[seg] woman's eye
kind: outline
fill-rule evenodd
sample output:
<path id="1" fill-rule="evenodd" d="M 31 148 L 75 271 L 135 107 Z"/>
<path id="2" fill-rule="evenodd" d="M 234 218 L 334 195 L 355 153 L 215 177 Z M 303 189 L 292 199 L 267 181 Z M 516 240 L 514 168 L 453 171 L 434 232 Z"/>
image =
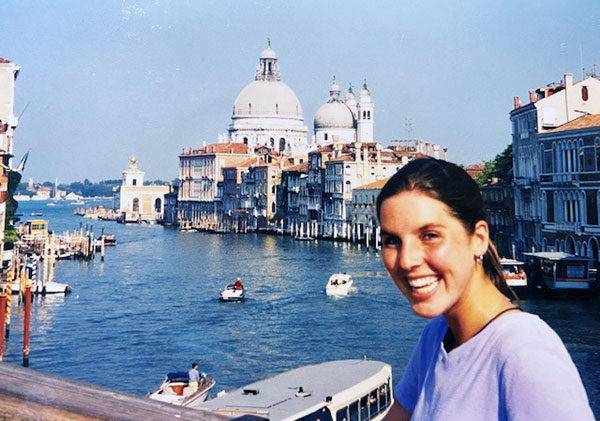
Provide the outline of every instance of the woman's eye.
<path id="1" fill-rule="evenodd" d="M 437 233 L 431 232 L 427 232 L 422 235 L 423 239 L 427 241 L 427 240 L 431 240 L 435 239 L 439 237 Z"/>
<path id="2" fill-rule="evenodd" d="M 382 239 L 382 244 L 385 246 L 393 246 L 399 244 L 399 239 L 395 237 L 391 237 L 387 236 Z"/>

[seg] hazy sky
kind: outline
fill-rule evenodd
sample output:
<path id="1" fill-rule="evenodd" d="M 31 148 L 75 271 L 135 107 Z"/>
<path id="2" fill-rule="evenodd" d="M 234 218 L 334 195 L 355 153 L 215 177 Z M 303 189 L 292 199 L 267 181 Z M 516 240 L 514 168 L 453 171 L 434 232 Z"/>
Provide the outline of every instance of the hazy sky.
<path id="1" fill-rule="evenodd" d="M 24 175 L 39 181 L 58 179 L 63 182 L 120 178 L 131 154 L 135 154 L 148 179 L 171 179 L 177 177 L 178 155 L 183 148 L 216 142 L 218 134 L 227 131 L 235 98 L 243 87 L 253 80 L 258 58 L 269 37 L 278 56 L 283 81 L 294 90 L 304 109 L 305 122 L 311 135 L 314 113 L 327 99 L 333 74 L 345 92 L 350 82 L 358 89 L 365 77 L 374 100 L 375 139 L 383 143 L 408 137 L 406 119 L 412 119 L 412 135 L 448 147 L 450 159 L 461 164 L 491 159 L 511 141 L 509 116 L 514 96 L 528 97 L 527 91 L 562 79 L 565 72 L 573 73 L 575 80 L 581 79 L 581 62 L 587 70 L 600 63 L 600 0 L 540 1 L 509 0 L 505 1 L 292 1 L 92 0 L 0 0 L 0 55 L 22 66 L 17 82 L 15 112 L 18 116 L 29 102 L 15 135 L 15 160 L 32 149 Z"/>

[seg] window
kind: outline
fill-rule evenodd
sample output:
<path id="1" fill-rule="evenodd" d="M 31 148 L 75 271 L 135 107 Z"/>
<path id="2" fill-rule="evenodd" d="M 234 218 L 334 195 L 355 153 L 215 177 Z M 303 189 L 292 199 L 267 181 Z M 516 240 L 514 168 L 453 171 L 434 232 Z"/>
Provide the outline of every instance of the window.
<path id="1" fill-rule="evenodd" d="M 364 395 L 360 400 L 360 417 L 361 421 L 364 420 L 368 420 L 369 418 L 369 411 L 368 413 L 369 407 L 369 395 Z"/>
<path id="2" fill-rule="evenodd" d="M 134 178 L 132 181 L 132 185 L 135 186 L 137 185 L 137 179 Z"/>
<path id="3" fill-rule="evenodd" d="M 583 101 L 587 101 L 589 99 L 589 95 L 587 86 L 583 86 L 581 90 L 581 94 L 582 98 Z"/>
<path id="4" fill-rule="evenodd" d="M 133 212 L 138 212 L 139 210 L 139 200 L 138 198 L 134 198 L 133 200 L 132 209 Z"/>
<path id="5" fill-rule="evenodd" d="M 547 220 L 549 222 L 554 222 L 554 191 L 550 190 L 546 192 L 546 200 Z"/>
<path id="6" fill-rule="evenodd" d="M 326 132 L 324 135 L 324 140 L 328 140 L 328 135 Z"/>
<path id="7" fill-rule="evenodd" d="M 358 401 L 356 401 L 349 405 L 349 416 L 350 414 L 349 420 L 352 421 L 358 421 Z"/>
<path id="8" fill-rule="evenodd" d="M 279 114 L 279 109 L 278 104 L 275 104 L 276 112 L 276 114 Z"/>
<path id="9" fill-rule="evenodd" d="M 155 201 L 155 212 L 160 213 L 161 211 L 162 206 L 162 202 L 160 198 L 157 198 Z"/>
<path id="10" fill-rule="evenodd" d="M 585 190 L 586 198 L 587 222 L 587 224 L 594 225 L 598 225 L 598 219 L 597 196 L 597 190 Z"/>

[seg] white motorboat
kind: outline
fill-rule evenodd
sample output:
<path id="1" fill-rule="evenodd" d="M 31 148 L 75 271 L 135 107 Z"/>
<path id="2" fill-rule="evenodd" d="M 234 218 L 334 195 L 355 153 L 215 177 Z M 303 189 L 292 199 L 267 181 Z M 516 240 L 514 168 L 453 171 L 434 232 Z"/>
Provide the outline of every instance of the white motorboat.
<path id="1" fill-rule="evenodd" d="M 200 377 L 200 381 L 196 390 L 190 386 L 187 372 L 175 372 L 173 373 L 168 373 L 162 383 L 153 391 L 148 394 L 149 398 L 170 404 L 188 407 L 195 408 L 207 399 L 208 393 L 216 384 L 215 380 L 208 377 L 203 373 Z"/>
<path id="2" fill-rule="evenodd" d="M 501 265 L 504 276 L 507 283 L 511 288 L 527 288 L 527 276 L 524 270 L 524 262 L 512 259 L 502 258 L 501 261 Z"/>
<path id="3" fill-rule="evenodd" d="M 216 398 L 208 400 L 197 407 L 233 418 L 249 415 L 274 420 L 319 420 L 323 421 L 342 420 L 363 420 L 378 421 L 384 418 L 393 402 L 391 391 L 392 385 L 392 371 L 390 365 L 383 362 L 364 360 L 340 360 L 305 366 L 282 373 L 270 378 L 252 383 L 230 392 L 220 392 Z"/>
<path id="4" fill-rule="evenodd" d="M 328 281 L 326 286 L 325 291 L 328 296 L 345 296 L 349 294 L 353 285 L 353 281 L 350 275 L 345 273 L 336 273 L 331 276 Z"/>
<path id="5" fill-rule="evenodd" d="M 245 289 L 241 283 L 237 284 L 237 283 L 225 285 L 226 287 L 220 291 L 220 301 L 229 302 L 227 301 L 242 302 L 245 298 Z"/>

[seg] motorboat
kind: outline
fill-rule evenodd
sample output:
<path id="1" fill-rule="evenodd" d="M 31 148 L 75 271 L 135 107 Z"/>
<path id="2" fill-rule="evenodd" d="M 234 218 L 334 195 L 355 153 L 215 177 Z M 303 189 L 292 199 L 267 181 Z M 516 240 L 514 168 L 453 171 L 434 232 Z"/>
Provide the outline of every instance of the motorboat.
<path id="1" fill-rule="evenodd" d="M 175 405 L 195 408 L 207 399 L 208 393 L 215 385 L 216 381 L 202 373 L 200 377 L 200 381 L 196 390 L 189 386 L 189 380 L 188 373 L 184 372 L 173 372 L 167 374 L 164 380 L 156 389 L 148 394 L 149 398 L 155 400 Z"/>
<path id="2" fill-rule="evenodd" d="M 226 285 L 226 287 L 220 291 L 220 301 L 225 302 L 233 301 L 234 302 L 242 302 L 245 298 L 245 289 L 240 281 L 239 285 L 236 281 L 236 283 Z"/>
<path id="3" fill-rule="evenodd" d="M 512 259 L 502 258 L 500 263 L 501 263 L 502 270 L 506 281 L 509 286 L 514 289 L 527 288 L 527 276 L 524 269 L 524 262 Z"/>
<path id="4" fill-rule="evenodd" d="M 216 398 L 208 400 L 199 405 L 197 409 L 205 409 L 215 413 L 234 418 L 246 415 L 273 420 L 319 420 L 323 421 L 340 420 L 365 420 L 378 421 L 384 418 L 393 402 L 392 393 L 392 370 L 390 365 L 383 362 L 364 359 L 360 360 L 340 360 L 305 366 L 282 373 L 270 378 L 252 383 L 230 392 L 220 392 Z"/>
<path id="5" fill-rule="evenodd" d="M 328 281 L 325 289 L 326 295 L 331 296 L 345 296 L 349 294 L 353 285 L 353 281 L 350 275 L 345 273 L 336 273 L 331 276 Z"/>
<path id="6" fill-rule="evenodd" d="M 105 247 L 106 246 L 115 246 L 116 244 L 116 236 L 113 234 L 103 234 L 97 239 L 101 241 L 103 238 L 104 240 Z"/>

